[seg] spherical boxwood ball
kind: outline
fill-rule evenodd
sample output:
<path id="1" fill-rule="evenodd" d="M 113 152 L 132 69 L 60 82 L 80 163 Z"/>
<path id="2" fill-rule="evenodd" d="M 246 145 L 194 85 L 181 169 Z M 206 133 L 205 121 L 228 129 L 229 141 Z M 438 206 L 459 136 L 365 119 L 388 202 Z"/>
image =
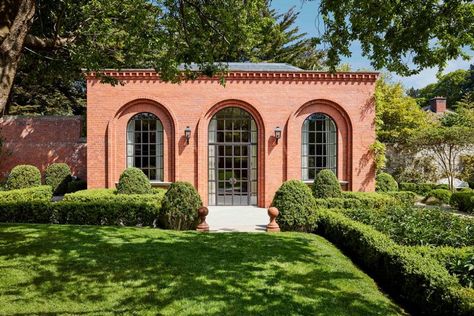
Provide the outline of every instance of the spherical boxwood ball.
<path id="1" fill-rule="evenodd" d="M 319 171 L 314 180 L 313 189 L 313 193 L 314 197 L 319 198 L 337 198 L 342 197 L 342 192 L 340 184 L 334 172 L 328 169 L 324 169 Z"/>
<path id="2" fill-rule="evenodd" d="M 162 202 L 162 208 L 160 214 L 160 222 L 164 228 L 179 230 L 188 230 L 196 228 L 198 220 L 198 210 L 202 205 L 201 199 L 197 191 L 192 184 L 185 182 L 176 182 L 171 184 L 166 193 Z"/>
<path id="3" fill-rule="evenodd" d="M 12 169 L 8 177 L 6 184 L 6 189 L 11 190 L 20 189 L 33 187 L 41 185 L 41 175 L 39 170 L 37 167 L 30 165 L 18 165 Z"/>
<path id="4" fill-rule="evenodd" d="M 66 193 L 68 184 L 71 180 L 71 171 L 68 165 L 64 163 L 53 163 L 46 168 L 45 175 L 45 184 L 51 186 L 55 195 L 62 195 Z"/>
<path id="5" fill-rule="evenodd" d="M 304 182 L 297 180 L 290 180 L 283 183 L 275 194 L 274 198 L 271 205 L 279 210 L 279 215 L 276 220 L 282 230 L 289 231 L 297 231 L 310 232 L 314 231 L 317 225 L 317 219 L 316 204 L 310 188 Z"/>
<path id="6" fill-rule="evenodd" d="M 119 179 L 119 182 L 117 186 L 117 194 L 152 194 L 152 188 L 149 180 L 142 170 L 134 167 L 131 167 L 124 170 Z"/>
<path id="7" fill-rule="evenodd" d="M 390 174 L 382 172 L 383 173 L 379 173 L 376 177 L 376 191 L 381 192 L 385 192 L 398 191 L 398 184 L 395 180 Z"/>

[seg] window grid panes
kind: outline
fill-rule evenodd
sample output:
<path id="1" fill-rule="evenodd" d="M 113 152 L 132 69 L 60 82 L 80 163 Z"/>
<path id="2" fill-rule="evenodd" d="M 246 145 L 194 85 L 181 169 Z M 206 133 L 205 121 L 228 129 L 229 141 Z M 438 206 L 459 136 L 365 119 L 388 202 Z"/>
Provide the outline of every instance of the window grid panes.
<path id="1" fill-rule="evenodd" d="M 163 129 L 162 124 L 158 117 L 151 113 L 139 113 L 131 118 L 127 127 L 127 167 L 136 167 L 142 170 L 151 181 L 163 181 L 164 177 L 163 170 Z"/>
<path id="2" fill-rule="evenodd" d="M 209 180 L 209 201 L 210 205 L 254 205 L 257 203 L 257 128 L 255 122 L 250 114 L 244 110 L 236 107 L 229 107 L 218 112 L 211 120 L 209 126 L 209 172 L 208 176 Z"/>
<path id="3" fill-rule="evenodd" d="M 320 113 L 315 113 L 310 116 L 304 121 L 302 131 L 302 180 L 313 180 L 318 172 L 323 169 L 327 169 L 332 170 L 337 176 L 337 129 L 333 120 L 327 115 Z"/>

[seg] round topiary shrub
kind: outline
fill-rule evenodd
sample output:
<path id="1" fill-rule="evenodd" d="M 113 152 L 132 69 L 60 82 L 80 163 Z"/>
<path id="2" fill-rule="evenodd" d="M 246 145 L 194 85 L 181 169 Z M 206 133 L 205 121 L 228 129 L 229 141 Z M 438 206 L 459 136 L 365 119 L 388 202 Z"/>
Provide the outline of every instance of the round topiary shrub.
<path id="1" fill-rule="evenodd" d="M 319 198 L 335 198 L 342 197 L 342 192 L 340 184 L 335 174 L 331 170 L 327 169 L 322 169 L 316 176 L 314 180 L 313 186 L 312 188 L 314 197 Z"/>
<path id="2" fill-rule="evenodd" d="M 117 194 L 152 194 L 152 188 L 149 180 L 142 170 L 134 167 L 131 167 L 124 170 L 119 179 L 117 187 Z"/>
<path id="3" fill-rule="evenodd" d="M 160 214 L 160 222 L 165 229 L 186 230 L 195 229 L 198 222 L 198 210 L 202 205 L 201 199 L 197 191 L 192 184 L 185 182 L 174 182 L 169 187 L 163 199 Z"/>
<path id="4" fill-rule="evenodd" d="M 428 193 L 424 201 L 427 204 L 449 204 L 451 199 L 452 193 L 450 190 L 442 189 L 434 189 Z"/>
<path id="5" fill-rule="evenodd" d="M 395 180 L 390 174 L 383 172 L 376 175 L 376 191 L 379 192 L 387 192 L 398 191 L 398 184 Z"/>
<path id="6" fill-rule="evenodd" d="M 68 165 L 64 163 L 53 163 L 46 168 L 45 175 L 45 184 L 51 186 L 53 191 L 53 195 L 64 195 L 67 190 L 68 184 L 71 180 L 71 171 Z"/>
<path id="7" fill-rule="evenodd" d="M 290 180 L 283 183 L 275 194 L 274 198 L 271 205 L 279 210 L 279 215 L 276 220 L 282 230 L 291 231 L 296 231 L 311 232 L 315 230 L 317 226 L 316 203 L 310 188 L 304 183 L 298 180 Z"/>
<path id="8" fill-rule="evenodd" d="M 33 187 L 41 185 L 41 175 L 39 170 L 37 167 L 30 165 L 18 165 L 12 169 L 7 179 L 6 188 L 10 190 L 20 189 Z"/>

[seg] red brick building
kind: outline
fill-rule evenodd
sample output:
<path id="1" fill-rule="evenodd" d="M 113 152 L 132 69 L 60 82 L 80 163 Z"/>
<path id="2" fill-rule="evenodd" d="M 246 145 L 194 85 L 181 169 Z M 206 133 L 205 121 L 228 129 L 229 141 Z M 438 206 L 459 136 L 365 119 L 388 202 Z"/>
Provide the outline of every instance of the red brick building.
<path id="1" fill-rule="evenodd" d="M 113 76 L 125 84 L 119 85 L 102 84 L 93 75 L 87 76 L 87 179 L 89 188 L 114 187 L 122 171 L 128 166 L 140 167 L 155 185 L 163 185 L 175 181 L 188 181 L 196 187 L 206 205 L 250 205 L 268 206 L 281 183 L 289 179 L 311 181 L 318 170 L 325 168 L 333 170 L 346 189 L 357 191 L 374 191 L 375 170 L 370 147 L 375 140 L 375 109 L 373 96 L 377 74 L 368 72 L 332 73 L 306 71 L 284 64 L 265 64 L 231 63 L 224 86 L 220 84 L 218 78 L 206 78 L 174 84 L 162 82 L 156 72 L 151 70 L 138 70 L 106 71 L 107 75 Z"/>

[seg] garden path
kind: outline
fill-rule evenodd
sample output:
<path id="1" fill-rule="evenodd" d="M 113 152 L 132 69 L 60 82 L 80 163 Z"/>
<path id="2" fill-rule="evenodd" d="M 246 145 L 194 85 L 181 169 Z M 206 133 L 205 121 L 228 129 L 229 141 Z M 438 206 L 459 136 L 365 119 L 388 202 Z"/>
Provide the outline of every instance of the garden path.
<path id="1" fill-rule="evenodd" d="M 267 209 L 253 206 L 208 206 L 209 214 L 206 220 L 210 228 L 210 232 L 265 232 L 266 225 L 268 224 L 269 220 Z"/>

